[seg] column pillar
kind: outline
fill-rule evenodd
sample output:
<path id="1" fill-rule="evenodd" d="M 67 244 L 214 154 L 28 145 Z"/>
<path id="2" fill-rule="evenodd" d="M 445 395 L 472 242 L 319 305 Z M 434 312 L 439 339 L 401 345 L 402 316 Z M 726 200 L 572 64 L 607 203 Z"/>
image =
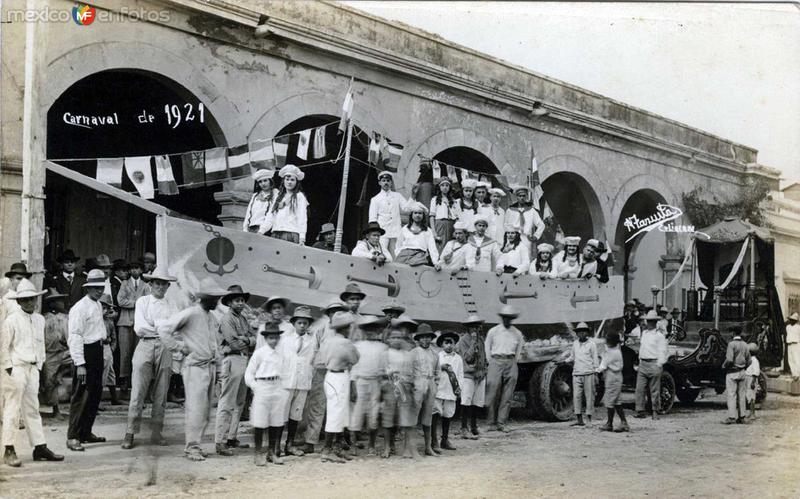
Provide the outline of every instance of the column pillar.
<path id="1" fill-rule="evenodd" d="M 220 214 L 218 217 L 224 227 L 241 230 L 243 220 L 252 194 L 253 184 L 253 180 L 249 178 L 234 180 L 224 182 L 224 190 L 214 194 L 214 199 L 220 206 Z"/>

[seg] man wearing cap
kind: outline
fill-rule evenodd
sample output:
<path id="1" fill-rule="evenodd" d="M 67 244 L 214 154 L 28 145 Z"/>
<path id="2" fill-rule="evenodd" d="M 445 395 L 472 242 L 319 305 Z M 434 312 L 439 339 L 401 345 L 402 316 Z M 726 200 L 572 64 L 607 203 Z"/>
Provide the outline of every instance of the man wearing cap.
<path id="1" fill-rule="evenodd" d="M 312 362 L 316 353 L 316 339 L 309 332 L 309 327 L 314 320 L 311 310 L 308 306 L 297 306 L 290 320 L 293 326 L 293 330 L 282 337 L 279 346 L 285 359 L 283 385 L 288 392 L 284 418 L 287 429 L 287 438 L 283 453 L 290 455 L 301 456 L 305 453 L 300 449 L 295 447 L 295 436 L 303 415 L 309 392 L 312 386 L 313 370 Z"/>
<path id="2" fill-rule="evenodd" d="M 797 323 L 800 318 L 800 314 L 794 311 L 787 319 L 786 332 L 787 354 L 787 363 L 792 375 L 796 380 L 800 375 L 800 324 Z"/>
<path id="3" fill-rule="evenodd" d="M 424 453 L 428 456 L 437 456 L 441 454 L 433 448 L 432 444 L 434 439 L 432 428 L 433 414 L 438 386 L 440 370 L 438 355 L 429 347 L 435 335 L 428 323 L 424 323 L 419 325 L 413 338 L 417 345 L 410 353 L 414 380 L 414 400 L 424 432 Z"/>
<path id="4" fill-rule="evenodd" d="M 594 410 L 595 390 L 595 372 L 599 366 L 599 359 L 596 344 L 589 339 L 590 328 L 585 322 L 581 322 L 574 328 L 577 338 L 573 343 L 571 354 L 567 361 L 572 361 L 573 365 L 572 373 L 573 383 L 573 399 L 574 411 L 577 421 L 572 425 L 577 426 L 584 426 L 591 421 Z"/>
<path id="5" fill-rule="evenodd" d="M 106 330 L 104 322 L 102 307 L 99 301 L 107 284 L 106 274 L 101 269 L 92 269 L 87 275 L 86 282 L 83 286 L 86 290 L 86 295 L 71 308 L 69 314 L 69 331 L 68 342 L 70 353 L 74 366 L 73 392 L 71 398 L 69 427 L 67 436 L 68 440 L 67 445 L 71 451 L 84 451 L 83 442 L 92 443 L 105 442 L 105 438 L 96 436 L 91 432 L 99 406 L 103 388 L 103 343 L 106 338 Z"/>
<path id="6" fill-rule="evenodd" d="M 656 419 L 658 414 L 661 410 L 660 389 L 663 366 L 668 356 L 668 344 L 664 335 L 656 326 L 661 319 L 655 310 L 650 310 L 644 318 L 646 325 L 641 332 L 639 354 L 639 363 L 637 374 L 635 393 L 635 403 L 636 413 L 634 417 L 641 418 L 646 417 L 645 409 L 646 393 L 649 389 L 652 404 L 653 418 Z"/>
<path id="7" fill-rule="evenodd" d="M 256 341 L 247 319 L 242 314 L 250 297 L 250 293 L 245 292 L 240 285 L 228 286 L 227 294 L 220 301 L 229 308 L 219 321 L 219 330 L 221 335 L 220 350 L 222 355 L 220 375 L 221 386 L 216 413 L 215 442 L 216 453 L 223 456 L 233 456 L 232 448 L 237 447 L 238 440 L 237 436 L 240 419 L 246 400 L 247 386 L 243 380 L 250 352 L 255 347 Z"/>
<path id="8" fill-rule="evenodd" d="M 138 299 L 150 293 L 150 287 L 142 278 L 143 265 L 139 262 L 132 262 L 129 266 L 130 277 L 122 282 L 117 297 L 117 303 L 120 309 L 117 325 L 119 352 L 119 372 L 122 389 L 129 389 L 131 384 L 132 366 L 132 359 L 136 343 L 136 336 L 133 329 L 135 317 L 135 306 Z"/>
<path id="9" fill-rule="evenodd" d="M 503 190 L 499 188 L 491 188 L 489 191 L 490 204 L 480 206 L 477 213 L 484 216 L 488 222 L 487 235 L 497 241 L 502 241 L 504 234 L 504 230 L 506 214 L 506 210 L 501 207 L 500 203 L 505 194 Z"/>
<path id="10" fill-rule="evenodd" d="M 350 369 L 359 361 L 359 354 L 352 342 L 348 338 L 353 320 L 353 316 L 345 312 L 336 312 L 331 320 L 330 327 L 336 332 L 324 343 L 322 356 L 325 360 L 326 373 L 324 384 L 326 403 L 325 444 L 321 455 L 322 461 L 341 462 L 350 458 L 341 451 L 341 443 L 344 430 L 349 422 L 350 410 Z"/>
<path id="11" fill-rule="evenodd" d="M 376 222 L 386 231 L 381 237 L 382 246 L 387 248 L 392 255 L 396 256 L 395 248 L 400 232 L 402 223 L 401 218 L 401 212 L 408 212 L 414 199 L 406 200 L 403 195 L 393 190 L 394 186 L 394 177 L 392 173 L 387 171 L 378 172 L 378 182 L 382 190 L 370 200 L 368 220 Z"/>
<path id="12" fill-rule="evenodd" d="M 142 275 L 149 280 L 149 294 L 136 299 L 133 329 L 138 338 L 132 359 L 131 393 L 127 421 L 126 432 L 122 445 L 122 449 L 132 449 L 134 436 L 140 432 L 142 413 L 148 392 L 152 401 L 151 420 L 151 443 L 158 445 L 167 445 L 162 435 L 165 411 L 172 368 L 172 356 L 169 349 L 164 346 L 158 333 L 158 327 L 173 318 L 178 312 L 177 307 L 166 299 L 165 295 L 172 282 L 176 281 L 175 277 L 168 275 L 162 268 L 157 268 L 151 273 Z"/>
<path id="13" fill-rule="evenodd" d="M 84 296 L 84 289 L 82 286 L 85 282 L 85 278 L 81 273 L 76 271 L 77 262 L 80 261 L 80 257 L 75 255 L 72 249 L 67 249 L 61 253 L 57 260 L 60 266 L 60 271 L 54 273 L 46 277 L 44 287 L 49 288 L 55 288 L 59 293 L 67 295 L 66 306 L 68 310 L 79 300 Z"/>
<path id="14" fill-rule="evenodd" d="M 472 271 L 489 272 L 493 272 L 495 268 L 496 263 L 500 258 L 501 254 L 500 247 L 497 241 L 485 234 L 488 227 L 488 223 L 484 215 L 478 214 L 473 217 L 475 232 L 468 238 L 468 246 L 465 257 L 467 268 Z"/>
<path id="15" fill-rule="evenodd" d="M 467 242 L 468 233 L 468 229 L 463 221 L 458 221 L 454 224 L 453 231 L 453 239 L 447 242 L 442 250 L 439 261 L 435 268 L 438 270 L 444 270 L 454 275 L 460 271 L 467 269 L 466 259 L 470 246 Z"/>
<path id="16" fill-rule="evenodd" d="M 537 211 L 538 207 L 534 207 L 529 198 L 530 194 L 530 187 L 520 184 L 511 187 L 517 201 L 510 205 L 506 213 L 505 224 L 520 225 L 522 232 L 522 240 L 526 247 L 530 250 L 535 247 L 538 240 L 542 235 L 545 229 L 545 225 Z"/>
<path id="17" fill-rule="evenodd" d="M 41 383 L 44 401 L 53 407 L 52 417 L 62 419 L 59 406 L 58 391 L 61 384 L 60 370 L 63 367 L 72 365 L 67 341 L 68 333 L 68 314 L 66 306 L 67 295 L 59 293 L 52 287 L 50 291 L 44 298 L 44 307 L 47 311 L 44 316 L 45 321 L 44 336 L 46 357 L 41 372 Z"/>
<path id="18" fill-rule="evenodd" d="M 518 377 L 518 370 L 517 363 L 521 354 L 524 341 L 522 333 L 512 325 L 513 320 L 519 316 L 519 312 L 510 305 L 506 305 L 498 312 L 502 323 L 493 327 L 488 331 L 485 342 L 485 350 L 488 360 L 488 365 L 486 389 L 487 418 L 491 429 L 493 427 L 502 432 L 509 432 L 506 426 Z"/>
<path id="19" fill-rule="evenodd" d="M 463 324 L 467 329 L 466 333 L 461 336 L 456 345 L 456 352 L 462 357 L 464 364 L 464 378 L 461 390 L 461 433 L 463 439 L 476 439 L 480 433 L 477 427 L 477 412 L 485 405 L 486 369 L 487 363 L 484 338 L 482 332 L 484 320 L 475 314 L 471 314 Z"/>
<path id="20" fill-rule="evenodd" d="M 723 422 L 727 424 L 744 423 L 747 411 L 746 404 L 746 397 L 748 376 L 746 372 L 751 356 L 748 344 L 743 341 L 741 335 L 741 327 L 733 326 L 728 329 L 732 336 L 732 340 L 727 344 L 726 357 L 722 367 L 726 370 L 727 419 Z"/>
<path id="21" fill-rule="evenodd" d="M 331 319 L 336 312 L 343 312 L 347 310 L 346 306 L 338 301 L 332 301 L 324 309 L 324 315 L 311 326 L 309 334 L 314 341 L 315 353 L 312 361 L 313 371 L 310 390 L 307 397 L 303 415 L 306 430 L 304 436 L 305 445 L 303 449 L 303 453 L 313 453 L 315 450 L 314 446 L 318 444 L 325 417 L 326 407 L 326 399 L 324 387 L 324 380 L 327 372 L 324 346 L 327 340 L 336 333 L 330 326 Z"/>
<path id="22" fill-rule="evenodd" d="M 16 454 L 14 446 L 20 417 L 24 418 L 27 434 L 33 447 L 33 460 L 62 461 L 64 457 L 53 453 L 47 447 L 40 417 L 38 396 L 39 388 L 39 371 L 42 367 L 46 357 L 44 337 L 45 322 L 43 317 L 35 312 L 39 297 L 46 292 L 39 292 L 29 280 L 25 279 L 18 283 L 13 297 L 18 303 L 19 309 L 13 312 L 5 319 L 0 328 L 0 375 L 3 379 L 2 392 L 4 403 L 2 440 L 5 448 L 4 461 L 8 466 L 19 467 L 21 463 Z"/>
<path id="23" fill-rule="evenodd" d="M 358 326 L 364 333 L 366 339 L 354 342 L 359 359 L 352 369 L 350 375 L 355 386 L 357 397 L 352 412 L 348 429 L 352 432 L 361 432 L 365 425 L 369 432 L 369 438 L 368 455 L 374 455 L 379 420 L 381 389 L 380 382 L 386 369 L 382 364 L 388 346 L 381 339 L 383 330 L 387 323 L 385 319 L 374 316 L 362 316 L 358 322 Z"/>
<path id="24" fill-rule="evenodd" d="M 221 297 L 227 294 L 226 290 L 220 289 L 212 280 L 208 279 L 200 283 L 200 289 L 196 294 L 199 300 L 197 304 L 177 313 L 173 318 L 157 327 L 158 332 L 162 342 L 170 351 L 183 353 L 182 374 L 185 390 L 185 436 L 186 443 L 185 456 L 192 461 L 204 461 L 205 456 L 200 446 L 201 441 L 209 422 L 209 413 L 214 395 L 216 373 L 215 362 L 218 355 L 217 333 L 219 329 L 219 325 L 211 313 Z"/>
<path id="25" fill-rule="evenodd" d="M 578 273 L 578 278 L 589 279 L 595 278 L 601 283 L 606 283 L 609 279 L 607 266 L 601 266 L 600 261 L 597 257 L 600 243 L 597 239 L 589 239 L 584 247 L 580 264 L 580 269 Z"/>
<path id="26" fill-rule="evenodd" d="M 379 266 L 381 266 L 385 263 L 392 262 L 393 258 L 391 253 L 380 238 L 385 234 L 385 230 L 376 222 L 370 222 L 362 231 L 362 239 L 358 241 L 352 253 L 355 256 L 369 259 Z"/>
<path id="27" fill-rule="evenodd" d="M 330 223 L 326 223 L 322 225 L 318 236 L 318 240 L 313 244 L 313 248 L 329 251 L 334 251 L 335 235 L 336 229 L 334 224 Z M 342 244 L 339 253 L 348 254 L 349 250 L 346 245 Z"/>

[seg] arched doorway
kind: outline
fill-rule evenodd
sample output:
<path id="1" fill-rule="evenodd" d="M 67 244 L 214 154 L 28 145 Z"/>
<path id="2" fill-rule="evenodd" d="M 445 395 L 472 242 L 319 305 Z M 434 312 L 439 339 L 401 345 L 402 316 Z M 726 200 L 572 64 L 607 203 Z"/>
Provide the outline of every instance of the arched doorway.
<path id="1" fill-rule="evenodd" d="M 558 172 L 547 177 L 542 184 L 545 199 L 552 210 L 555 219 L 561 227 L 566 236 L 580 236 L 583 241 L 593 238 L 605 240 L 605 222 L 602 207 L 591 185 L 580 175 L 570 172 Z"/>
<path id="2" fill-rule="evenodd" d="M 306 240 L 307 245 L 312 245 L 317 239 L 321 225 L 328 222 L 336 224 L 344 162 L 344 134 L 338 129 L 339 117 L 323 114 L 303 116 L 283 127 L 275 136 L 291 134 L 288 145 L 286 163 L 301 167 L 305 173 L 302 188 L 310 204 Z M 369 135 L 354 126 L 352 143 L 343 234 L 343 244 L 352 250 L 360 237 L 360 230 L 367 225 L 370 198 L 378 193 L 377 170 L 369 166 L 367 159 L 369 140 Z M 315 158 L 310 152 L 304 161 L 297 156 L 299 136 L 296 132 L 327 125 L 325 129 L 325 147 L 326 153 L 323 157 Z"/>
<path id="3" fill-rule="evenodd" d="M 501 174 L 490 158 L 479 151 L 465 146 L 453 146 L 436 153 L 432 159 L 459 168 L 472 172 L 480 176 L 486 174 L 485 179 L 491 182 L 494 187 L 500 186 L 494 176 Z M 433 196 L 433 174 L 429 163 L 421 163 L 417 181 L 419 188 L 416 199 L 428 207 Z M 462 180 L 462 174 L 457 172 L 457 176 Z M 446 171 L 441 173 L 445 175 Z"/>
<path id="4" fill-rule="evenodd" d="M 625 219 L 635 216 L 641 220 L 657 212 L 657 204 L 666 202 L 665 198 L 655 190 L 649 189 L 641 189 L 632 194 L 624 204 L 616 227 L 615 238 L 615 245 L 623 249 L 623 254 L 621 260 L 615 263 L 615 271 L 624 275 L 626 301 L 635 298 L 646 304 L 650 304 L 652 299 L 650 288 L 654 285 L 662 286 L 663 274 L 662 269 L 659 263 L 660 257 L 666 253 L 668 233 L 654 230 L 640 234 L 629 241 L 626 241 L 637 231 L 626 228 Z"/>
<path id="5" fill-rule="evenodd" d="M 204 104 L 178 83 L 156 74 L 138 70 L 109 70 L 90 75 L 72 84 L 49 108 L 47 118 L 47 158 L 80 174 L 95 178 L 97 163 L 92 158 L 116 158 L 180 153 L 211 148 L 222 144 L 222 134 L 214 118 Z M 47 172 L 45 214 L 49 240 L 45 252 L 45 263 L 50 264 L 64 248 L 71 248 L 83 258 L 106 252 L 111 258 L 137 259 L 144 251 L 155 249 L 154 217 L 123 202 L 106 197 L 57 175 Z M 216 224 L 219 208 L 212 195 L 223 187 L 219 185 L 180 189 L 179 194 L 170 196 L 157 193 L 153 201 L 182 214 Z M 184 183 L 180 155 L 170 156 L 175 181 L 180 185 Z M 135 193 L 134 187 L 123 171 L 121 189 Z M 151 177 L 156 178 L 154 168 Z"/>

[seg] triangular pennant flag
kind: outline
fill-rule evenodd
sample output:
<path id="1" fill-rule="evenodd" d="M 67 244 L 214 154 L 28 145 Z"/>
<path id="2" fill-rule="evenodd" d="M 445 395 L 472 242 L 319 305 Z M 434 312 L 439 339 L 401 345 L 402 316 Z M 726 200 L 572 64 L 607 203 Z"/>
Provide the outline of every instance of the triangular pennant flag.
<path id="1" fill-rule="evenodd" d="M 342 112 L 340 121 L 339 125 L 339 129 L 343 132 L 347 129 L 347 123 L 351 120 L 354 104 L 352 90 L 353 78 L 351 78 L 350 84 L 347 91 L 342 107 Z"/>
<path id="2" fill-rule="evenodd" d="M 150 162 L 151 156 L 141 156 L 137 157 L 125 157 L 125 170 L 129 179 L 130 179 L 142 199 L 152 199 L 155 197 L 153 181 Z"/>
<path id="3" fill-rule="evenodd" d="M 288 147 L 289 143 L 290 135 L 284 135 L 286 136 L 277 137 L 273 139 L 273 149 L 275 157 L 276 167 L 278 169 L 282 168 L 286 163 L 286 159 L 288 152 Z"/>
<path id="4" fill-rule="evenodd" d="M 191 188 L 205 185 L 205 155 L 204 151 L 195 151 L 181 154 L 182 163 L 183 187 L 187 187 Z"/>
<path id="5" fill-rule="evenodd" d="M 155 156 L 156 172 L 156 176 L 158 189 L 158 193 L 162 195 L 177 195 L 179 191 L 172 169 L 172 165 L 168 156 L 163 155 L 159 156 Z"/>
<path id="6" fill-rule="evenodd" d="M 252 169 L 267 169 L 274 170 L 276 166 L 272 140 L 259 140 L 253 142 L 249 155 Z"/>
<path id="7" fill-rule="evenodd" d="M 250 158 L 248 144 L 233 147 L 228 149 L 228 170 L 229 168 L 231 178 L 239 178 L 251 175 L 249 162 Z"/>
<path id="8" fill-rule="evenodd" d="M 307 160 L 310 143 L 312 129 L 308 129 L 302 131 L 298 133 L 298 144 L 296 154 L 297 157 L 302 160 Z"/>
<path id="9" fill-rule="evenodd" d="M 121 187 L 122 182 L 123 158 L 103 158 L 97 160 L 96 180 L 118 188 Z"/>
<path id="10" fill-rule="evenodd" d="M 388 149 L 389 143 L 387 137 L 378 135 L 379 148 L 379 152 L 378 167 L 380 168 L 384 168 L 385 161 L 388 159 L 389 155 Z"/>
<path id="11" fill-rule="evenodd" d="M 431 164 L 433 179 L 434 180 L 441 178 L 441 167 L 440 163 L 436 160 L 432 160 Z"/>
<path id="12" fill-rule="evenodd" d="M 223 147 L 216 148 L 205 150 L 205 166 L 206 182 L 222 180 L 228 178 L 227 167 L 227 148 Z"/>
<path id="13" fill-rule="evenodd" d="M 446 165 L 447 171 L 447 175 L 448 177 L 453 183 L 458 182 L 458 177 L 456 173 L 456 169 L 454 166 L 450 165 Z"/>
<path id="14" fill-rule="evenodd" d="M 548 218 L 553 218 L 553 214 L 547 202 L 545 200 L 544 202 L 543 211 L 542 209 L 543 214 L 542 218 L 545 220 L 550 219 Z"/>
<path id="15" fill-rule="evenodd" d="M 373 131 L 373 136 L 370 140 L 368 151 L 368 161 L 371 166 L 376 166 L 380 158 L 380 143 L 381 135 Z"/>
<path id="16" fill-rule="evenodd" d="M 323 158 L 327 156 L 326 144 L 325 139 L 325 135 L 327 124 L 319 127 L 314 130 L 313 153 L 314 159 L 318 159 Z"/>
<path id="17" fill-rule="evenodd" d="M 389 142 L 387 148 L 388 156 L 384 158 L 384 166 L 388 171 L 396 172 L 398 168 L 401 157 L 403 152 L 404 146 L 394 143 Z"/>

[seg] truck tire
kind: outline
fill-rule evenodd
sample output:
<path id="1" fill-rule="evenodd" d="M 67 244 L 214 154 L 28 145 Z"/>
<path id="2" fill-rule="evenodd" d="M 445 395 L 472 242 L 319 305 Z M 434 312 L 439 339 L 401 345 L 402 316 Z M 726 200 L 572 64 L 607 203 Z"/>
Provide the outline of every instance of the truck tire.
<path id="1" fill-rule="evenodd" d="M 676 395 L 679 401 L 683 403 L 691 403 L 696 400 L 700 393 L 700 388 L 689 388 L 681 386 L 676 388 Z"/>
<path id="2" fill-rule="evenodd" d="M 572 396 L 572 367 L 567 364 L 559 364 L 551 361 L 538 366 L 535 369 L 529 383 L 529 397 L 531 401 L 536 415 L 543 419 L 551 421 L 567 421 L 572 419 L 574 415 Z"/>

